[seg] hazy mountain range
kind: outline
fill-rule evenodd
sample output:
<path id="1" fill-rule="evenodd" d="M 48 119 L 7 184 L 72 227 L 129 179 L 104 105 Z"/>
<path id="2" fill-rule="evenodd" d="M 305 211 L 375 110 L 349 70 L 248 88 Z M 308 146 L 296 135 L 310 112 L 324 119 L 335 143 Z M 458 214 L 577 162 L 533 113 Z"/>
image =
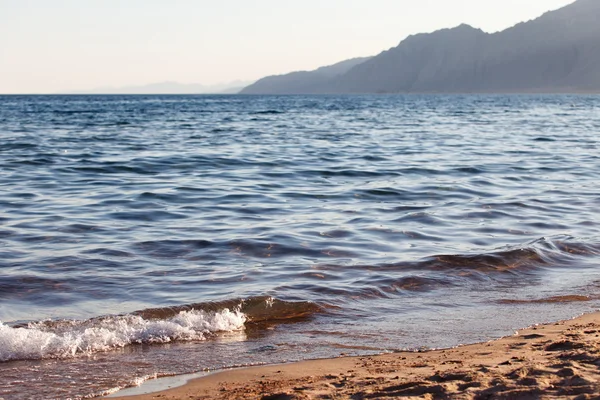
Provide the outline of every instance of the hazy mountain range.
<path id="1" fill-rule="evenodd" d="M 146 85 L 117 87 L 105 87 L 87 90 L 75 91 L 69 91 L 68 94 L 205 94 L 236 93 L 253 82 L 236 81 L 228 83 L 215 85 L 187 84 L 168 81 Z"/>
<path id="2" fill-rule="evenodd" d="M 320 93 L 413 93 L 558 92 L 600 92 L 600 0 L 578 0 L 564 8 L 549 12 L 534 20 L 522 23 L 500 32 L 491 34 L 467 25 L 437 31 L 432 33 L 409 36 L 398 45 L 374 57 L 350 60 L 313 71 L 266 77 L 240 91 L 245 94 Z"/>
<path id="3" fill-rule="evenodd" d="M 297 93 L 307 93 L 320 92 L 321 88 L 325 87 L 333 80 L 337 77 L 347 72 L 352 68 L 370 59 L 372 57 L 366 57 L 362 58 L 356 58 L 340 62 L 336 64 L 319 68 L 313 71 L 300 71 L 282 75 L 272 76 L 264 78 L 249 86 L 243 89 L 240 93 L 263 93 L 274 94 Z"/>

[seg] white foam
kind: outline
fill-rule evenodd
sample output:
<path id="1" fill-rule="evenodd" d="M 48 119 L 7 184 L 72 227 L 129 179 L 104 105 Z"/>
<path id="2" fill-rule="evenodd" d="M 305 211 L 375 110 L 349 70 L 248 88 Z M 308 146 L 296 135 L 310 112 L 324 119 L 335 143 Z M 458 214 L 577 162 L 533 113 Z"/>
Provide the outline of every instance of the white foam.
<path id="1" fill-rule="evenodd" d="M 209 313 L 202 311 L 183 311 L 168 320 L 146 320 L 138 316 L 130 315 L 80 321 L 65 321 L 61 323 L 52 323 L 42 322 L 29 324 L 27 328 L 14 328 L 0 323 L 0 361 L 53 358 L 71 358 L 81 354 L 89 354 L 117 349 L 131 344 L 148 343 L 165 343 L 173 341 L 192 341 L 205 340 L 207 336 L 215 332 L 242 330 L 247 317 L 241 312 L 226 309 L 215 313 Z"/>

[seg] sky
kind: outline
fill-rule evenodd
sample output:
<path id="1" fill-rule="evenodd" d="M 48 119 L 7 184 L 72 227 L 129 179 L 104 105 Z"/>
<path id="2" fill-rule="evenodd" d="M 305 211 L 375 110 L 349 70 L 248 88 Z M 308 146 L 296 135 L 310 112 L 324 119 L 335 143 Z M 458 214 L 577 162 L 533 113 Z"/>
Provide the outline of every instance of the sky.
<path id="1" fill-rule="evenodd" d="M 350 58 L 374 55 L 395 46 L 408 35 L 456 26 L 464 22 L 491 33 L 537 17 L 548 11 L 565 6 L 575 0 L 279 0 L 0 0 L 0 93 L 55 93 L 107 87 L 118 87 L 170 81 L 211 85 L 239 80 L 250 81 L 266 76 L 300 70 L 310 70 Z"/>

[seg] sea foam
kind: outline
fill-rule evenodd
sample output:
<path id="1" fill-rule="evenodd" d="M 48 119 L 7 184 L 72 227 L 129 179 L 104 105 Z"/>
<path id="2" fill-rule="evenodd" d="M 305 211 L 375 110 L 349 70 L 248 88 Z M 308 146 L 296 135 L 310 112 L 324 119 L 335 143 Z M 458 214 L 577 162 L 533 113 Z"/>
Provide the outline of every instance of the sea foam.
<path id="1" fill-rule="evenodd" d="M 11 327 L 0 322 L 0 361 L 45 359 L 50 358 L 70 358 L 83 355 L 113 350 L 133 344 L 152 343 L 166 343 L 174 341 L 200 341 L 217 332 L 242 330 L 247 317 L 242 312 L 225 309 L 218 312 L 190 311 L 182 311 L 169 319 L 161 320 L 147 320 L 139 316 L 129 315 L 98 318 L 82 321 L 46 321 L 31 323 L 26 327 Z"/>

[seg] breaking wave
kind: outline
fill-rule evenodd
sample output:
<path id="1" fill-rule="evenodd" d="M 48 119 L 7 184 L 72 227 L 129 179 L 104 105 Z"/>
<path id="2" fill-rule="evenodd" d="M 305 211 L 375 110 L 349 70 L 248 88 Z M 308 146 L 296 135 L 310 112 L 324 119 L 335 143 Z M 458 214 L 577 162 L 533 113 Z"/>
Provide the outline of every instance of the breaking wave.
<path id="1" fill-rule="evenodd" d="M 170 318 L 162 320 L 148 320 L 136 315 L 128 315 L 98 318 L 82 321 L 70 320 L 33 322 L 23 326 L 13 327 L 0 323 L 0 361 L 55 358 L 61 359 L 113 350 L 134 344 L 168 343 L 174 341 L 201 341 L 218 332 L 243 330 L 246 317 L 242 312 L 225 309 L 211 314 L 204 311 L 182 311 Z"/>
<path id="2" fill-rule="evenodd" d="M 311 302 L 287 302 L 264 296 L 247 299 L 236 299 L 217 302 L 200 303 L 170 307 L 147 309 L 124 315 L 98 317 L 85 320 L 44 320 L 10 326 L 0 322 L 0 361 L 4 362 L 13 360 L 62 359 L 119 349 L 130 345 L 141 344 L 162 344 L 177 341 L 203 341 L 222 332 L 240 331 L 245 329 L 245 324 L 272 323 L 308 317 L 322 310 L 320 306 Z"/>

